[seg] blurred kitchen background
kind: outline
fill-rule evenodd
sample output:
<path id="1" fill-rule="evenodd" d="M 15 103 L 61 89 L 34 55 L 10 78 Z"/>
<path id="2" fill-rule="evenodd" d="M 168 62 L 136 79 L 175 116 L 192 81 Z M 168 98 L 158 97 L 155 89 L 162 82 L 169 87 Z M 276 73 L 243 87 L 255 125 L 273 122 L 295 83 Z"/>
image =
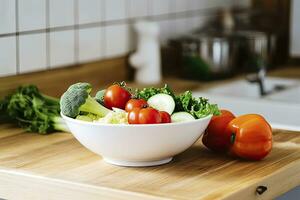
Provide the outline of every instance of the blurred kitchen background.
<path id="1" fill-rule="evenodd" d="M 232 109 L 238 113 L 255 112 L 263 114 L 281 125 L 291 125 L 288 129 L 296 128 L 300 130 L 296 112 L 300 107 L 300 67 L 300 24 L 296 22 L 300 15 L 300 0 L 0 0 L 0 98 L 20 85 L 35 84 L 50 95 L 60 96 L 71 83 L 82 81 L 90 82 L 97 87 L 103 87 L 113 82 L 125 80 L 129 83 L 139 87 L 146 85 L 161 85 L 167 82 L 179 92 L 189 89 L 211 99 L 221 106 L 230 108 L 234 105 L 241 105 Z M 286 109 L 295 110 L 295 117 L 283 119 L 281 117 L 273 118 Z M 257 99 L 282 103 L 279 105 L 267 102 L 268 107 L 255 105 L 250 102 Z M 292 108 L 279 107 L 285 105 L 296 105 Z M 223 96 L 236 98 L 224 100 Z M 238 98 L 238 102 L 232 103 Z M 243 100 L 250 101 L 242 103 Z"/>
<path id="2" fill-rule="evenodd" d="M 161 84 L 168 81 L 169 76 L 181 80 L 194 81 L 194 85 L 184 85 L 181 89 L 193 89 L 201 86 L 208 89 L 204 83 L 226 80 L 231 80 L 236 77 L 243 77 L 243 82 L 234 82 L 226 88 L 218 87 L 214 93 L 246 97 L 263 97 L 274 91 L 282 91 L 286 88 L 294 86 L 296 81 L 266 80 L 266 74 L 273 71 L 278 75 L 285 75 L 289 78 L 299 79 L 300 70 L 284 70 L 300 64 L 300 26 L 297 20 L 300 16 L 300 0 L 0 0 L 0 97 L 4 95 L 19 85 L 31 83 L 39 85 L 44 90 L 48 90 L 52 94 L 58 96 L 65 90 L 68 84 L 80 81 L 86 81 L 99 85 L 103 85 L 116 81 L 124 80 L 146 85 Z M 284 100 L 300 99 L 291 95 L 292 91 L 284 96 Z M 64 85 L 56 86 L 60 81 L 64 81 Z"/>
<path id="3" fill-rule="evenodd" d="M 191 79 L 209 80 L 227 77 L 243 71 L 254 71 L 262 65 L 266 66 L 270 69 L 289 63 L 297 63 L 300 53 L 300 26 L 297 25 L 296 20 L 300 16 L 300 12 L 296 10 L 299 0 L 185 0 L 25 0 L 0 0 L 0 76 L 7 76 L 63 67 L 118 57 L 125 56 L 136 49 L 136 37 L 132 24 L 141 19 L 156 22 L 159 27 L 159 39 L 162 49 L 162 70 L 168 75 L 172 74 Z M 128 76 L 132 77 L 133 71 Z"/>

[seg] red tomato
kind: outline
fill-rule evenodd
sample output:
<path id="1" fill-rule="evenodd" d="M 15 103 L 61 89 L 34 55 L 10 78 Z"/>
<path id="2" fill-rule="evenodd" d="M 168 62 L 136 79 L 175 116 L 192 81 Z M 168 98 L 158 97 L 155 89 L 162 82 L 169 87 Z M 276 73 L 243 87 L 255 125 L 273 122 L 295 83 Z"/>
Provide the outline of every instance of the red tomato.
<path id="1" fill-rule="evenodd" d="M 142 124 L 150 124 L 161 123 L 161 117 L 159 111 L 153 108 L 144 108 L 140 110 L 139 115 L 139 123 Z"/>
<path id="2" fill-rule="evenodd" d="M 128 114 L 128 123 L 131 124 L 139 124 L 139 113 L 141 109 L 139 108 L 133 108 Z"/>
<path id="3" fill-rule="evenodd" d="M 132 108 L 143 108 L 148 107 L 147 101 L 143 99 L 130 99 L 126 104 L 125 108 L 126 112 L 130 112 L 130 111 L 134 109 Z"/>
<path id="4" fill-rule="evenodd" d="M 213 151 L 220 152 L 224 152 L 228 150 L 230 145 L 230 134 L 226 133 L 226 129 L 229 122 L 233 120 L 236 117 L 229 111 L 225 110 L 221 110 L 221 115 L 215 116 L 213 116 L 203 136 L 202 141 L 204 145 L 208 148 Z"/>
<path id="5" fill-rule="evenodd" d="M 272 148 L 272 129 L 268 122 L 261 116 L 256 114 L 246 114 L 248 115 L 243 115 L 236 118 L 229 123 L 227 127 L 227 133 L 230 133 L 231 141 L 230 149 L 230 153 L 237 156 L 241 158 L 253 160 L 260 160 L 264 158 L 264 157 L 268 155 Z"/>
<path id="6" fill-rule="evenodd" d="M 161 123 L 171 123 L 171 117 L 169 113 L 164 111 L 160 111 L 159 114 L 160 112 L 161 119 Z"/>
<path id="7" fill-rule="evenodd" d="M 116 84 L 114 84 L 107 88 L 104 95 L 104 103 L 106 107 L 110 109 L 113 107 L 124 109 L 127 102 L 131 97 L 131 95 L 127 90 L 120 86 Z"/>
<path id="8" fill-rule="evenodd" d="M 131 111 L 128 114 L 128 123 L 131 124 L 152 124 L 161 123 L 161 117 L 159 111 L 153 108 L 151 108 L 147 107 L 149 108 L 145 108 L 139 109 L 141 108 L 135 108 Z"/>

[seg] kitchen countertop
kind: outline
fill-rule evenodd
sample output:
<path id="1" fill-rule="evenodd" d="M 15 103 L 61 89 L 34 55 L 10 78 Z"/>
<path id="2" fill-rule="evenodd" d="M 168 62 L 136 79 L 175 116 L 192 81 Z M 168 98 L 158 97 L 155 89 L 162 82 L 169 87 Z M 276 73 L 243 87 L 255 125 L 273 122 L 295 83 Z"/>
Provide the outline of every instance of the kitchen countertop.
<path id="1" fill-rule="evenodd" d="M 162 166 L 143 168 L 129 168 L 119 167 L 107 164 L 98 156 L 84 148 L 70 133 L 57 133 L 49 135 L 39 135 L 32 133 L 26 133 L 21 129 L 9 124 L 0 124 L 0 198 L 11 199 L 92 199 L 215 199 L 271 199 L 284 193 L 300 184 L 300 133 L 281 130 L 274 130 L 274 147 L 270 155 L 265 159 L 259 162 L 236 160 L 227 156 L 217 155 L 212 153 L 202 146 L 200 140 L 188 150 L 178 156 L 170 163 Z M 4 95 L 19 85 L 29 83 L 37 84 L 42 91 L 50 95 L 59 96 L 72 83 L 80 81 L 87 81 L 95 85 L 95 89 L 109 84 L 114 80 L 124 80 L 127 73 L 121 69 L 116 77 L 111 77 L 107 70 L 115 70 L 124 65 L 125 60 L 121 58 L 113 61 L 106 61 L 92 65 L 88 67 L 80 66 L 76 68 L 53 70 L 31 74 L 0 78 L 0 96 Z M 210 87 L 231 80 L 208 83 L 202 83 L 174 78 L 168 78 L 163 81 L 169 83 L 178 93 L 187 89 L 193 90 Z M 278 70 L 270 73 L 277 76 L 300 78 L 300 68 L 290 68 L 282 71 Z M 261 195 L 256 194 L 256 188 L 263 185 L 268 189 Z M 128 85 L 137 86 L 133 82 Z"/>
<path id="2" fill-rule="evenodd" d="M 69 133 L 59 133 L 48 135 L 39 135 L 32 133 L 26 133 L 22 130 L 11 125 L 4 124 L 0 126 L 0 198 L 11 199 L 87 199 L 91 200 L 96 199 L 210 199 L 271 199 L 284 193 L 300 184 L 300 133 L 274 130 L 274 147 L 270 155 L 261 161 L 255 162 L 236 160 L 228 156 L 213 154 L 202 145 L 200 141 L 183 153 L 175 157 L 171 163 L 162 166 L 143 168 L 129 168 L 114 166 L 106 163 L 98 156 L 86 149 Z M 267 186 L 267 191 L 260 195 L 255 192 L 259 186 Z"/>

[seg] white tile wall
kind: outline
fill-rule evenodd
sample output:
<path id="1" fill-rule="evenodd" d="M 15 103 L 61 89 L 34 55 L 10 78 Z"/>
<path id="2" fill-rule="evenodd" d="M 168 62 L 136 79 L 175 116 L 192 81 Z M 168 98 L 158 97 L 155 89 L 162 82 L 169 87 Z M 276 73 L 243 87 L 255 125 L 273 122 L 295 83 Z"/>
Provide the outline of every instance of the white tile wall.
<path id="1" fill-rule="evenodd" d="M 127 7 L 128 5 L 125 0 L 109 0 L 105 1 L 105 20 L 109 21 L 110 20 L 116 20 L 123 19 L 128 17 L 127 14 Z"/>
<path id="2" fill-rule="evenodd" d="M 169 25 L 169 32 L 168 30 L 169 35 L 167 37 L 166 35 L 166 40 L 170 38 L 173 38 L 178 36 L 176 33 L 176 27 L 177 19 L 175 18 L 173 19 L 168 20 L 169 22 L 168 21 Z"/>
<path id="3" fill-rule="evenodd" d="M 170 20 L 161 20 L 163 21 L 159 21 L 158 23 L 160 31 L 159 37 L 161 45 L 165 45 L 167 40 L 172 34 L 172 32 Z"/>
<path id="4" fill-rule="evenodd" d="M 19 44 L 20 66 L 20 73 L 24 73 L 28 72 L 37 71 L 41 70 L 46 69 L 46 33 L 38 33 L 40 34 L 21 35 L 19 39 L 20 43 Z"/>
<path id="5" fill-rule="evenodd" d="M 223 0 L 198 0 L 200 1 L 199 8 L 200 9 L 207 9 L 212 8 L 219 7 L 219 4 L 223 4 L 222 3 Z"/>
<path id="6" fill-rule="evenodd" d="M 50 65 L 52 68 L 59 67 L 66 65 L 73 64 L 75 61 L 75 55 L 74 50 L 75 46 L 74 39 L 74 30 L 70 30 L 72 31 L 64 31 L 54 32 L 50 33 Z"/>
<path id="7" fill-rule="evenodd" d="M 19 31 L 33 30 L 36 29 L 42 29 L 46 28 L 46 0 L 19 0 Z"/>
<path id="8" fill-rule="evenodd" d="M 217 6 L 220 7 L 231 7 L 232 4 L 234 4 L 235 0 L 223 0 L 219 2 L 218 2 Z"/>
<path id="9" fill-rule="evenodd" d="M 202 25 L 208 19 L 209 15 L 203 15 L 201 10 L 223 7 L 234 5 L 250 6 L 250 0 L 0 0 L 0 76 L 14 74 L 18 71 L 21 73 L 40 70 L 50 67 L 51 68 L 59 67 L 124 55 L 133 50 L 135 46 L 136 36 L 132 31 L 132 22 L 141 18 L 146 18 L 152 21 L 156 21 L 160 27 L 160 42 L 165 45 L 167 40 L 195 29 Z M 14 33 L 18 30 L 19 34 Z M 19 16 L 17 20 L 15 16 Z"/>
<path id="10" fill-rule="evenodd" d="M 202 0 L 187 0 L 187 9 L 190 10 L 196 10 L 201 8 L 200 5 L 201 5 L 201 1 L 204 1 Z"/>
<path id="11" fill-rule="evenodd" d="M 187 19 L 189 18 L 179 18 L 175 20 L 175 34 L 173 35 L 178 36 L 182 34 L 187 33 L 187 24 L 192 22 Z"/>
<path id="12" fill-rule="evenodd" d="M 105 57 L 115 57 L 119 56 L 124 55 L 128 52 L 130 48 L 129 43 L 129 28 L 127 24 L 123 24 L 121 25 L 114 25 L 105 27 L 105 33 L 106 37 L 105 44 Z"/>
<path id="13" fill-rule="evenodd" d="M 203 26 L 210 18 L 209 16 L 194 16 L 196 17 L 192 17 L 191 20 L 192 21 L 191 25 L 193 28 L 191 29 L 198 29 L 198 28 Z"/>
<path id="14" fill-rule="evenodd" d="M 236 5 L 244 7 L 249 7 L 251 4 L 251 0 L 241 0 L 243 1 L 239 0 L 232 0 L 234 1 L 233 4 Z"/>
<path id="15" fill-rule="evenodd" d="M 85 62 L 100 59 L 103 57 L 103 48 L 102 50 L 103 44 L 103 38 L 102 36 L 103 32 L 103 28 L 99 27 L 94 27 L 96 28 L 91 28 L 79 30 L 79 62 Z"/>
<path id="16" fill-rule="evenodd" d="M 154 15 L 158 15 L 170 13 L 171 9 L 171 1 L 173 0 L 152 0 L 150 6 L 151 4 L 150 10 L 151 8 L 151 14 Z"/>
<path id="17" fill-rule="evenodd" d="M 16 31 L 15 16 L 15 1 L 11 0 L 0 0 L 0 34 L 11 33 Z"/>
<path id="18" fill-rule="evenodd" d="M 97 22 L 101 21 L 104 16 L 103 10 L 104 12 L 103 5 L 104 1 L 102 0 L 78 0 L 79 20 L 79 24 Z"/>
<path id="19" fill-rule="evenodd" d="M 16 40 L 15 36 L 10 36 L 12 37 L 8 37 L 0 38 L 0 77 L 3 76 L 11 75 L 16 73 Z"/>
<path id="20" fill-rule="evenodd" d="M 149 4 L 151 0 L 129 0 L 129 17 L 133 18 L 134 17 L 139 17 L 148 16 L 149 14 L 149 9 L 150 11 L 148 4 Z"/>
<path id="21" fill-rule="evenodd" d="M 187 11 L 188 9 L 188 4 L 189 0 L 173 0 L 174 2 L 171 6 L 172 12 L 180 12 Z"/>
<path id="22" fill-rule="evenodd" d="M 50 12 L 50 26 L 53 27 L 62 26 L 73 25 L 74 23 L 74 0 L 49 0 Z"/>

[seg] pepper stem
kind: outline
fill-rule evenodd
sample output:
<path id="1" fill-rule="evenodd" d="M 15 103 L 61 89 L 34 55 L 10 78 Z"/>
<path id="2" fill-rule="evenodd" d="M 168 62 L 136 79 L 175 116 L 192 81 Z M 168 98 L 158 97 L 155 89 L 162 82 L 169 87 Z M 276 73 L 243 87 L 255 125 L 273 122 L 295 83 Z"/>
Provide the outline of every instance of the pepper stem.
<path id="1" fill-rule="evenodd" d="M 230 139 L 231 144 L 233 144 L 235 140 L 236 135 L 234 134 L 236 133 L 232 133 Z"/>

